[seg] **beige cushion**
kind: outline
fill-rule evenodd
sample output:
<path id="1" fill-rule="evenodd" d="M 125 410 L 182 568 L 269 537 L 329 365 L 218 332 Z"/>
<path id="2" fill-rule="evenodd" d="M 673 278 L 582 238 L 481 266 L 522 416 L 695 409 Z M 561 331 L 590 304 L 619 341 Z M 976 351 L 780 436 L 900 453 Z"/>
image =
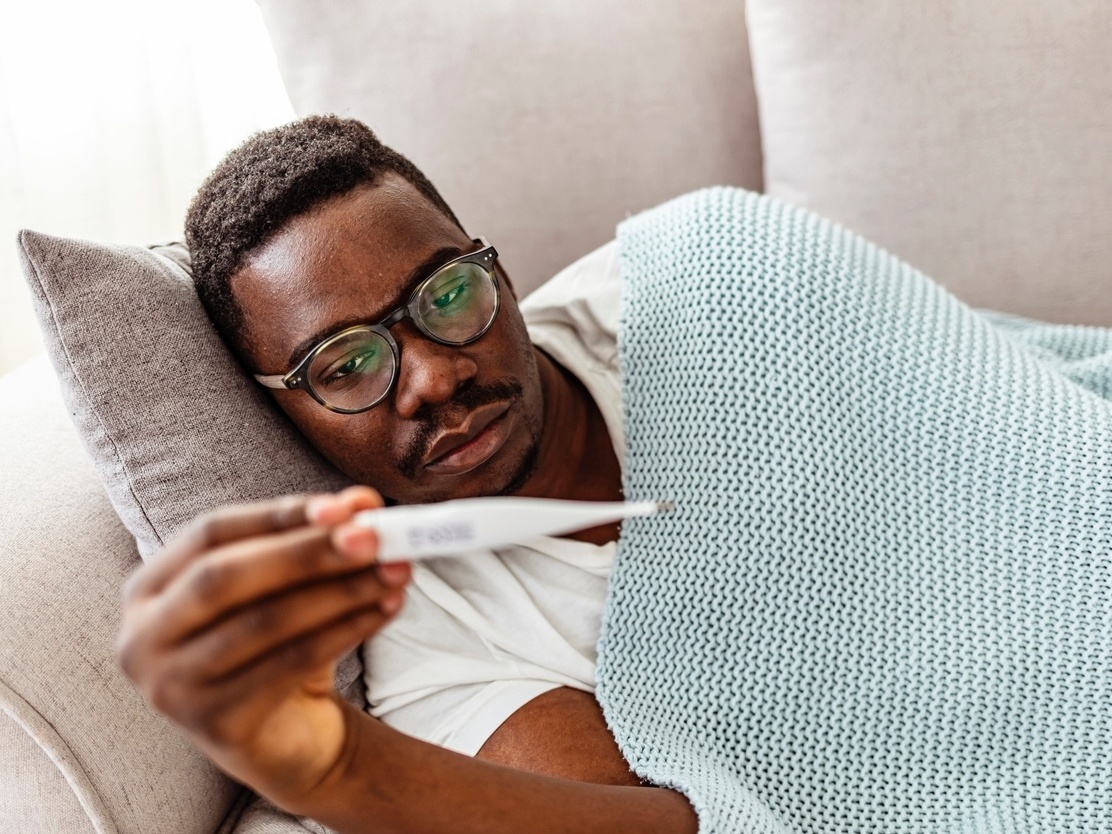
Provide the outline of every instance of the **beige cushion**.
<path id="1" fill-rule="evenodd" d="M 742 0 L 653 0 L 521 0 L 493 3 L 486 0 L 259 0 L 296 112 L 335 112 L 363 119 L 389 144 L 412 159 L 436 185 L 471 234 L 484 234 L 495 244 L 520 293 L 531 290 L 567 264 L 613 237 L 615 224 L 628 215 L 700 186 L 725 183 L 760 188 L 759 136 L 749 67 Z"/>
<path id="2" fill-rule="evenodd" d="M 112 655 L 119 619 L 120 584 L 139 561 L 133 540 L 114 513 L 70 421 L 45 356 L 0 380 L 0 625 L 0 830 L 27 832 L 90 832 L 211 834 L 238 790 L 177 731 L 148 708 L 137 691 L 118 673 Z"/>
<path id="3" fill-rule="evenodd" d="M 97 834 L 95 829 L 79 798 L 48 754 L 6 710 L 0 710 L 0 783 L 5 788 L 0 791 L 0 827 L 7 831 L 42 831 L 54 834 Z"/>
<path id="4" fill-rule="evenodd" d="M 229 829 L 229 834 L 306 834 L 334 834 L 333 830 L 309 818 L 293 816 L 277 808 L 266 800 L 253 795 L 249 795 L 244 798 L 246 802 L 237 815 L 234 826 Z M 217 834 L 226 834 L 223 830 Z"/>
<path id="5" fill-rule="evenodd" d="M 1051 320 L 1112 325 L 1112 5 L 1102 0 L 1002 0 L 893 3 L 881 0 L 748 0 L 748 19 L 764 147 L 766 192 L 829 216 L 884 246 L 938 280 L 969 303 Z"/>

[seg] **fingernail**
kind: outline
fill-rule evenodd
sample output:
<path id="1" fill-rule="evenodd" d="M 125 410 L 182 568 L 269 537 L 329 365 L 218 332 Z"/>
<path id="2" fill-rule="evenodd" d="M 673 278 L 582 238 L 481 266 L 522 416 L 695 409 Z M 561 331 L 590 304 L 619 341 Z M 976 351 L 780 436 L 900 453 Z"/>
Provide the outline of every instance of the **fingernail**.
<path id="1" fill-rule="evenodd" d="M 305 514 L 310 523 L 320 523 L 321 519 L 321 515 L 326 506 L 327 498 L 312 498 L 306 503 Z"/>
<path id="2" fill-rule="evenodd" d="M 400 593 L 393 593 L 383 597 L 380 603 L 380 608 L 383 613 L 387 615 L 391 615 L 397 612 L 400 608 L 403 602 L 404 596 Z"/>
<path id="3" fill-rule="evenodd" d="M 374 561 L 378 550 L 378 542 L 376 534 L 372 530 L 348 525 L 336 529 L 333 534 L 334 547 L 345 557 L 354 562 L 361 563 L 369 563 Z"/>
<path id="4" fill-rule="evenodd" d="M 405 563 L 387 563 L 380 566 L 378 570 L 378 574 L 381 581 L 386 585 L 397 586 L 404 584 L 407 580 L 409 576 L 409 566 Z"/>

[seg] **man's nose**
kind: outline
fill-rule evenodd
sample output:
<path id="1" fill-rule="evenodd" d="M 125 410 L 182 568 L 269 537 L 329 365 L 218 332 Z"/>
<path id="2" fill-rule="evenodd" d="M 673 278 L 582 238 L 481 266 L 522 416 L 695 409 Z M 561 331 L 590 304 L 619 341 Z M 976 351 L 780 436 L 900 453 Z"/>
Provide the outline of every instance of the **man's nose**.
<path id="1" fill-rule="evenodd" d="M 474 360 L 458 347 L 440 344 L 425 336 L 411 322 L 404 322 L 393 331 L 399 346 L 400 359 L 395 398 L 395 408 L 399 416 L 410 420 L 423 405 L 442 403 L 451 398 L 458 389 L 477 374 L 478 368 Z"/>

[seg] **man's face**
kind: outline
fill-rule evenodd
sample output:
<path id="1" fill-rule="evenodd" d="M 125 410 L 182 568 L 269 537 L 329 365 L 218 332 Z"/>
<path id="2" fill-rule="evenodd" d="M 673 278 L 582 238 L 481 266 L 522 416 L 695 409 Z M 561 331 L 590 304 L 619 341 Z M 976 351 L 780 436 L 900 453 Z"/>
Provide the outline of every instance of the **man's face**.
<path id="1" fill-rule="evenodd" d="M 516 491 L 530 475 L 543 423 L 543 398 L 534 350 L 507 282 L 501 274 L 502 307 L 489 330 L 479 340 L 460 347 L 439 344 L 424 336 L 408 318 L 391 327 L 400 352 L 397 378 L 389 395 L 369 411 L 342 415 L 325 409 L 303 390 L 277 390 L 274 398 L 310 442 L 347 475 L 404 504 Z M 403 178 L 389 173 L 373 186 L 362 186 L 290 221 L 252 254 L 232 279 L 232 290 L 243 311 L 246 327 L 246 363 L 258 374 L 285 374 L 322 338 L 353 324 L 376 322 L 408 300 L 417 283 L 450 259 L 479 247 Z"/>

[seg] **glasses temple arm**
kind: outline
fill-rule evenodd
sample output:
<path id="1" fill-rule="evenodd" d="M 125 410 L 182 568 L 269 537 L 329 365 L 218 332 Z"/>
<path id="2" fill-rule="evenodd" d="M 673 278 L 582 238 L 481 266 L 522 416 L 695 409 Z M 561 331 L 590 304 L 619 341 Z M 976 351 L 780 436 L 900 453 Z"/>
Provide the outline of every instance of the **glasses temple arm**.
<path id="1" fill-rule="evenodd" d="M 263 386 L 274 389 L 287 389 L 289 386 L 285 383 L 285 374 L 271 375 L 262 375 L 254 374 L 253 378 Z"/>

